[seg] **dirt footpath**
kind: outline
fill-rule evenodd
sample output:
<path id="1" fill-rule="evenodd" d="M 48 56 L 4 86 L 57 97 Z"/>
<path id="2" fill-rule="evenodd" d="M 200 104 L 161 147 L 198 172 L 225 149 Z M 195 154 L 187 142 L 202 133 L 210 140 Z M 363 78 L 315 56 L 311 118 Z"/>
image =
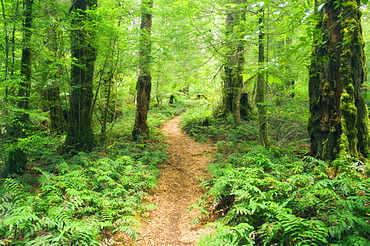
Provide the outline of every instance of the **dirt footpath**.
<path id="1" fill-rule="evenodd" d="M 201 234 L 207 232 L 211 232 L 210 228 L 193 225 L 192 220 L 199 212 L 195 210 L 189 211 L 190 206 L 197 203 L 196 199 L 202 197 L 203 192 L 200 186 L 200 178 L 207 178 L 208 176 L 206 167 L 209 163 L 215 147 L 208 144 L 197 143 L 191 138 L 182 133 L 179 124 L 180 116 L 177 116 L 166 123 L 161 129 L 167 137 L 169 157 L 168 161 L 160 166 L 161 172 L 161 176 L 159 180 L 158 189 L 153 196 L 149 198 L 149 202 L 157 205 L 158 209 L 154 210 L 150 215 L 150 219 L 142 225 L 140 232 L 141 236 L 135 245 L 142 246 L 147 246 L 151 245 L 160 246 L 173 246 L 196 245 Z"/>

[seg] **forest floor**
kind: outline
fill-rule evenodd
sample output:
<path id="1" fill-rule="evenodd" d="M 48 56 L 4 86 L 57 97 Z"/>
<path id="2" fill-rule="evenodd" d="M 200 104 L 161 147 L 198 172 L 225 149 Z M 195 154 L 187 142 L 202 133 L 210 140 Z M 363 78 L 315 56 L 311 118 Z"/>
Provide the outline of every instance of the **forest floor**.
<path id="1" fill-rule="evenodd" d="M 210 163 L 215 147 L 210 144 L 203 144 L 196 142 L 191 138 L 182 132 L 179 125 L 180 116 L 177 116 L 167 122 L 161 129 L 167 138 L 169 159 L 160 165 L 161 174 L 157 188 L 152 196 L 148 198 L 149 202 L 158 206 L 158 209 L 152 211 L 148 220 L 144 222 L 140 231 L 141 236 L 137 241 L 136 245 L 141 246 L 147 246 L 151 245 L 160 246 L 173 246 L 196 245 L 202 233 L 212 232 L 212 228 L 192 224 L 192 220 L 198 216 L 200 212 L 195 209 L 189 211 L 189 207 L 197 203 L 197 198 L 201 198 L 204 192 L 200 185 L 202 179 L 210 178 L 206 166 Z"/>

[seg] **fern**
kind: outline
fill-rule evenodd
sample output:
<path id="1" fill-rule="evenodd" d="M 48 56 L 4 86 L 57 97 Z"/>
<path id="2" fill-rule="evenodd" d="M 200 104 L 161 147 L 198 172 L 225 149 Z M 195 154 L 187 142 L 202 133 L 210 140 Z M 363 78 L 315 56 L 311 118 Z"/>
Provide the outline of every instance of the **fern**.
<path id="1" fill-rule="evenodd" d="M 92 159 L 86 154 L 81 153 L 73 158 L 71 163 L 61 162 L 57 170 L 52 173 L 38 168 L 34 168 L 42 174 L 39 180 L 40 188 L 33 194 L 27 192 L 21 183 L 12 179 L 6 179 L 0 190 L 1 197 L 0 210 L 0 244 L 9 243 L 20 245 L 98 245 L 98 235 L 104 230 L 125 233 L 132 237 L 138 236 L 135 230 L 137 223 L 136 215 L 154 207 L 150 205 L 142 205 L 141 200 L 146 194 L 144 190 L 155 186 L 157 171 L 155 167 L 150 167 L 128 156 L 123 156 L 116 160 L 108 158 Z"/>
<path id="2" fill-rule="evenodd" d="M 8 179 L 4 179 L 3 188 L 1 194 L 2 192 L 2 200 L 5 199 L 4 201 L 10 201 L 17 204 L 18 203 L 22 204 L 25 198 L 26 194 L 24 191 L 24 188 L 22 184 L 16 180 L 15 179 L 7 178 Z"/>
<path id="3" fill-rule="evenodd" d="M 223 243 L 233 245 L 225 229 L 245 223 L 251 225 L 255 230 L 253 241 L 268 245 L 349 245 L 354 244 L 363 245 L 366 240 L 370 241 L 370 230 L 368 220 L 368 216 L 370 212 L 369 203 L 370 180 L 358 173 L 351 167 L 352 163 L 347 161 L 330 164 L 310 157 L 284 164 L 287 159 L 278 153 L 257 148 L 249 153 L 236 153 L 221 162 L 216 162 L 209 167 L 216 177 L 203 183 L 209 187 L 205 200 L 211 198 L 213 199 L 212 209 L 221 209 L 219 213 L 213 213 L 221 217 L 217 226 L 218 231 L 215 235 L 207 237 L 221 244 Z M 332 174 L 334 166 L 340 164 L 343 171 L 334 175 Z M 233 198 L 226 209 L 220 205 L 229 197 Z M 249 235 L 243 234 L 243 240 L 250 239 Z M 207 239 L 203 242 L 211 242 Z M 293 168 L 293 164 L 298 167 Z"/>
<path id="4" fill-rule="evenodd" d="M 343 239 L 344 240 L 339 241 L 338 245 L 349 246 L 368 246 L 370 242 L 370 240 L 361 236 L 357 235 L 348 235 L 348 236 Z"/>
<path id="5" fill-rule="evenodd" d="M 326 239 L 328 230 L 325 224 L 320 221 L 314 220 L 306 220 L 295 216 L 291 214 L 284 214 L 283 216 L 279 215 L 277 218 L 281 224 L 281 227 L 283 231 L 283 237 L 280 241 L 282 245 L 287 245 L 290 243 L 294 243 L 294 245 L 324 245 L 328 243 Z"/>
<path id="6" fill-rule="evenodd" d="M 247 223 L 241 223 L 235 226 L 228 226 L 220 225 L 217 229 L 216 233 L 208 235 L 201 239 L 199 245 L 202 246 L 211 245 L 216 246 L 220 245 L 235 246 L 243 245 L 245 246 L 250 245 L 254 245 L 253 237 L 254 229 L 252 226 Z"/>
<path id="7" fill-rule="evenodd" d="M 118 232 L 125 233 L 127 235 L 131 238 L 135 240 L 137 238 L 138 234 L 138 233 L 132 226 L 124 224 L 122 224 L 117 227 L 117 228 L 112 231 L 114 232 Z"/>

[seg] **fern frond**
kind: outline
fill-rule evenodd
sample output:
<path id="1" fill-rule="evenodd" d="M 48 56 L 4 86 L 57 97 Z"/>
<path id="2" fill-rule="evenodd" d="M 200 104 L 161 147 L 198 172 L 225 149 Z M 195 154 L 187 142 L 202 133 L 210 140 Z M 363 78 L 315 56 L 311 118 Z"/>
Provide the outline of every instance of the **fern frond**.
<path id="1" fill-rule="evenodd" d="M 121 232 L 127 234 L 131 239 L 136 240 L 137 236 L 138 236 L 138 232 L 131 226 L 124 224 L 122 224 L 118 226 L 112 231 L 114 232 L 118 232 L 116 231 Z"/>
<path id="2" fill-rule="evenodd" d="M 24 199 L 26 195 L 23 185 L 18 181 L 15 179 L 7 178 L 3 180 L 4 194 L 2 199 L 0 200 L 6 199 L 6 201 L 12 201 L 12 203 L 19 204 L 23 203 L 23 199 Z"/>
<path id="3" fill-rule="evenodd" d="M 51 234 L 48 234 L 43 236 L 35 238 L 36 239 L 31 240 L 24 245 L 27 246 L 39 246 L 52 245 L 56 245 L 57 242 L 53 242 L 55 238 L 55 236 Z"/>
<path id="4" fill-rule="evenodd" d="M 361 236 L 357 235 L 349 235 L 344 238 L 344 239 L 339 242 L 339 245 L 350 246 L 368 246 L 370 242 L 370 240 Z"/>
<path id="5" fill-rule="evenodd" d="M 127 216 L 123 216 L 119 218 L 119 219 L 115 221 L 114 225 L 117 227 L 118 227 L 123 224 L 133 226 L 137 226 L 139 224 L 138 220 L 135 216 L 131 216 L 129 215 Z"/>

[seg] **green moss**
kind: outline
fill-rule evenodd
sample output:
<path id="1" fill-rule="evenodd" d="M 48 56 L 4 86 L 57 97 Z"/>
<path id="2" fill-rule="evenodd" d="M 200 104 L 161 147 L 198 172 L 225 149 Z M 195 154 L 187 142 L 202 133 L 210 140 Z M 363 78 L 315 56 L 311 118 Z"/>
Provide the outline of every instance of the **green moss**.
<path id="1" fill-rule="evenodd" d="M 340 142 L 340 156 L 345 156 L 349 154 L 354 157 L 359 157 L 357 148 L 358 140 L 357 135 L 358 131 L 356 127 L 357 127 L 357 108 L 354 103 L 353 93 L 349 94 L 345 88 L 341 96 L 341 103 L 340 108 L 342 113 L 341 124 L 342 132 Z M 353 85 L 350 84 L 346 86 L 353 91 L 354 89 Z"/>
<path id="2" fill-rule="evenodd" d="M 342 4 L 347 11 L 358 11 L 359 6 L 358 5 L 356 1 L 346 1 L 343 3 Z"/>
<path id="3" fill-rule="evenodd" d="M 346 118 L 349 117 L 354 117 L 354 119 L 350 119 L 351 121 L 355 121 L 356 118 L 357 120 L 357 109 L 355 105 L 354 104 L 353 98 L 350 94 L 349 95 L 345 89 L 341 96 L 341 103 L 340 107 L 342 111 L 342 113 Z"/>
<path id="4" fill-rule="evenodd" d="M 327 22 L 329 19 L 329 15 L 326 13 L 325 13 L 322 18 L 322 22 Z M 321 22 L 320 24 L 322 24 Z"/>
<path id="5" fill-rule="evenodd" d="M 341 54 L 341 58 L 344 59 L 352 56 L 352 51 L 348 48 L 346 49 L 344 49 Z M 350 68 L 350 65 L 347 65 L 347 68 Z"/>
<path id="6" fill-rule="evenodd" d="M 365 46 L 365 42 L 363 36 L 364 35 L 357 35 L 357 45 L 362 46 L 360 47 L 364 47 Z"/>
<path id="7" fill-rule="evenodd" d="M 339 151 L 339 157 L 345 157 L 349 155 L 349 144 L 347 134 L 344 132 L 343 131 L 340 138 Z M 345 126 L 345 122 L 343 121 L 342 121 L 342 128 L 344 124 Z"/>
<path id="8" fill-rule="evenodd" d="M 346 91 L 349 93 L 347 94 L 353 95 L 355 91 L 353 84 L 348 84 L 346 88 Z"/>
<path id="9" fill-rule="evenodd" d="M 324 80 L 321 80 L 320 86 L 322 91 L 326 93 L 330 92 L 331 91 L 330 88 L 330 84 L 328 80 L 326 79 L 322 79 Z"/>

